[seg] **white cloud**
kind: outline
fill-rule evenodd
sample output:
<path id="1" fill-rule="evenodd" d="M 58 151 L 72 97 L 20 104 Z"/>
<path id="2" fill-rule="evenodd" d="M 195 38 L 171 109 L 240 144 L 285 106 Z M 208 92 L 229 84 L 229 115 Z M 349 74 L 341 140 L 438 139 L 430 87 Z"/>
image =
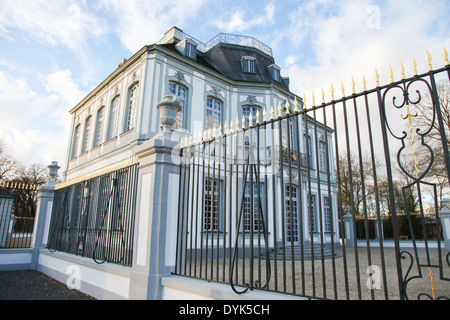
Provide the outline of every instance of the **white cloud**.
<path id="1" fill-rule="evenodd" d="M 226 14 L 224 20 L 217 20 L 215 23 L 216 27 L 227 32 L 242 32 L 255 27 L 261 26 L 265 26 L 273 24 L 274 22 L 275 5 L 271 1 L 264 9 L 264 14 L 249 19 L 247 16 L 247 12 L 242 8 L 233 8 L 233 10 Z"/>
<path id="2" fill-rule="evenodd" d="M 145 45 L 151 44 L 156 42 L 163 37 L 164 33 L 175 25 L 181 28 L 187 22 L 192 22 L 205 0 L 176 0 L 172 1 L 160 0 L 154 0 L 150 2 L 146 0 L 120 1 L 122 0 L 103 0 L 100 5 L 115 16 L 115 32 L 124 46 L 133 53 L 139 50 Z"/>
<path id="3" fill-rule="evenodd" d="M 2 0 L 0 4 L 2 8 L 0 12 L 0 35 L 8 38 L 11 40 L 22 40 L 23 35 L 28 39 L 33 39 L 45 44 L 52 45 L 62 45 L 72 49 L 79 50 L 89 37 L 98 37 L 106 32 L 105 24 L 101 23 L 101 18 L 93 16 L 79 6 L 77 1 L 65 0 L 59 0 L 55 1 L 47 0 L 38 0 L 28 1 L 18 0 L 14 1 Z"/>
<path id="4" fill-rule="evenodd" d="M 6 153 L 10 155 L 15 159 L 27 165 L 37 162 L 47 164 L 54 160 L 61 164 L 65 162 L 67 144 L 70 127 L 70 117 L 68 109 L 82 98 L 84 94 L 73 81 L 69 70 L 59 70 L 41 78 L 48 92 L 48 96 L 34 92 L 25 79 L 17 79 L 0 71 L 0 114 L 5 115 L 0 118 L 0 138 L 6 143 Z"/>
<path id="5" fill-rule="evenodd" d="M 377 68 L 384 84 L 389 80 L 388 69 L 391 63 L 398 80 L 400 75 L 399 68 L 402 59 L 408 74 L 412 76 L 411 59 L 414 55 L 422 71 L 427 71 L 423 58 L 427 49 L 439 58 L 443 45 L 448 44 L 450 37 L 447 32 L 436 33 L 433 28 L 437 25 L 443 30 L 442 24 L 448 26 L 445 1 L 435 1 L 432 7 L 428 2 L 414 1 L 387 1 L 375 7 L 379 9 L 379 17 L 373 16 L 378 12 L 367 8 L 375 8 L 371 1 L 346 1 L 342 2 L 312 1 L 298 7 L 291 17 L 291 25 L 283 31 L 283 35 L 275 42 L 279 46 L 290 37 L 296 40 L 290 50 L 307 52 L 309 46 L 311 56 L 289 57 L 285 60 L 285 75 L 291 76 L 291 90 L 301 94 L 306 91 L 307 96 L 314 91 L 318 92 L 323 86 L 327 93 L 331 83 L 337 88 L 343 80 L 345 86 L 349 88 L 352 75 L 360 89 L 362 89 L 361 78 L 365 76 L 369 86 L 375 86 L 374 69 Z"/>

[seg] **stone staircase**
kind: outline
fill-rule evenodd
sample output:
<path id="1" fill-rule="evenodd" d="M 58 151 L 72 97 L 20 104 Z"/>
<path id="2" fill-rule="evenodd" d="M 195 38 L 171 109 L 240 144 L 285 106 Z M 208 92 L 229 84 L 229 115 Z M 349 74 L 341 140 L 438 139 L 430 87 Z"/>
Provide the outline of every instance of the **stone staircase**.
<path id="1" fill-rule="evenodd" d="M 311 260 L 314 256 L 314 260 L 329 259 L 333 258 L 333 253 L 331 248 L 323 248 L 323 253 L 320 245 L 314 245 L 313 247 L 310 245 L 303 245 L 303 260 Z M 277 247 L 276 252 L 274 248 L 269 250 L 269 256 L 270 260 L 274 260 L 276 255 L 277 260 L 283 260 L 283 247 Z M 294 260 L 302 260 L 302 251 L 300 245 L 294 245 L 293 250 Z M 292 250 L 291 246 L 284 246 L 284 257 L 287 261 L 292 260 Z M 334 257 L 337 258 L 341 257 L 342 255 L 339 249 L 335 248 L 334 251 Z"/>

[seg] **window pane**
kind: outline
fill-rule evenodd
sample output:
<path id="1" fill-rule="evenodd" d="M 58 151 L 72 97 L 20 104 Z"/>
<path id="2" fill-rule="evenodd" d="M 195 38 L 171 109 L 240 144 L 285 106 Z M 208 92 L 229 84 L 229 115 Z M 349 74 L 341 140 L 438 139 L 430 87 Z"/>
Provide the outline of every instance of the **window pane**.
<path id="1" fill-rule="evenodd" d="M 205 129 L 216 128 L 220 127 L 221 121 L 221 103 L 217 100 L 213 98 L 208 97 L 207 99 L 206 114 L 206 120 Z"/>
<path id="2" fill-rule="evenodd" d="M 128 117 L 126 130 L 129 130 L 135 127 L 136 123 L 137 107 L 137 93 L 138 85 L 136 84 L 129 92 L 129 98 L 128 113 Z"/>

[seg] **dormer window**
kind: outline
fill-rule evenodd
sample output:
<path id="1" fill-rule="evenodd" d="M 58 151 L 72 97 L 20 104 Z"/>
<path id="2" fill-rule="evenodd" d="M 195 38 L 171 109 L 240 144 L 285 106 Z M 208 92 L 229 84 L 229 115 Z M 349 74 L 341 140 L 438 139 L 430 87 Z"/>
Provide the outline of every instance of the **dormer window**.
<path id="1" fill-rule="evenodd" d="M 254 57 L 244 56 L 241 60 L 242 71 L 246 73 L 255 73 L 255 66 L 256 60 Z"/>
<path id="2" fill-rule="evenodd" d="M 274 64 L 271 65 L 267 67 L 270 74 L 274 81 L 281 82 L 280 69 L 281 68 Z"/>
<path id="3" fill-rule="evenodd" d="M 187 57 L 192 58 L 190 59 L 196 60 L 197 47 L 197 43 L 195 41 L 185 38 L 176 45 L 177 50 L 182 54 Z"/>

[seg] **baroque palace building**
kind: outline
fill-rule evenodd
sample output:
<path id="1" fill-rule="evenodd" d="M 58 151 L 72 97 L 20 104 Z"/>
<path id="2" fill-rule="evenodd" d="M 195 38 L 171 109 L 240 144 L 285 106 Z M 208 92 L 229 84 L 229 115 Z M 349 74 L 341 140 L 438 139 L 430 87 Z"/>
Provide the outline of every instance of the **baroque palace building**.
<path id="1" fill-rule="evenodd" d="M 134 156 L 134 147 L 153 137 L 161 131 L 159 112 L 155 105 L 168 95 L 176 96 L 183 108 L 178 114 L 173 134 L 181 137 L 228 124 L 236 119 L 254 120 L 258 112 L 269 111 L 271 106 L 282 105 L 285 113 L 286 101 L 290 102 L 288 107 L 293 109 L 294 101 L 303 101 L 289 89 L 289 79 L 281 76 L 280 67 L 276 65 L 270 48 L 254 38 L 227 34 L 220 34 L 205 44 L 173 27 L 155 44 L 145 46 L 130 58 L 120 60 L 116 69 L 70 111 L 72 121 L 64 177 L 68 181 Z M 298 120 L 301 136 L 296 158 L 297 162 L 302 168 L 302 175 L 307 176 L 309 167 L 313 219 L 312 224 L 313 232 L 305 232 L 306 240 L 310 235 L 318 232 L 320 223 L 325 234 L 337 244 L 339 240 L 333 154 L 332 149 L 333 129 L 324 130 L 324 125 L 309 118 L 306 130 L 303 121 Z M 300 209 L 300 198 L 307 199 L 307 179 L 300 184 L 298 176 L 292 175 L 292 186 L 286 186 L 286 207 L 293 207 L 293 214 L 297 216 Z M 298 217 L 294 216 L 286 240 L 297 237 L 300 226 Z M 326 187 L 326 177 L 332 178 L 331 195 Z M 324 180 L 322 192 L 318 192 L 319 180 Z M 275 192 L 276 186 L 270 184 L 271 192 Z M 303 225 L 306 229 L 309 221 L 305 220 Z M 279 140 L 286 144 L 286 136 Z M 275 147 L 266 151 L 274 153 Z M 319 204 L 323 214 L 319 215 Z M 305 162 L 309 161 L 310 165 L 306 167 Z M 289 139 L 293 145 L 294 138 Z"/>

